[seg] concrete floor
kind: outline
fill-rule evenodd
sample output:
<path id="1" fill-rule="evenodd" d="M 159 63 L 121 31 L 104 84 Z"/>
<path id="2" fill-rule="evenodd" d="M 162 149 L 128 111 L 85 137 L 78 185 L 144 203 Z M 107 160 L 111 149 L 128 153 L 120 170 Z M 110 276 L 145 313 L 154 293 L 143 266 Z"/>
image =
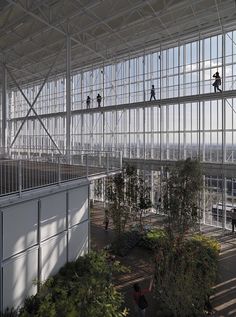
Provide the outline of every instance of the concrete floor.
<path id="1" fill-rule="evenodd" d="M 215 316 L 220 317 L 227 317 L 225 316 L 236 317 L 236 235 L 228 231 L 223 231 L 220 229 L 209 227 L 204 227 L 203 230 L 206 234 L 215 237 L 221 244 L 221 249 L 219 263 L 219 275 L 217 283 L 214 288 L 216 293 L 212 297 L 212 303 L 215 310 L 216 311 Z"/>
<path id="2" fill-rule="evenodd" d="M 211 299 L 215 312 L 213 316 L 218 317 L 224 317 L 228 316 L 232 317 L 236 317 L 236 234 L 232 235 L 230 232 L 224 232 L 220 229 L 207 226 L 203 226 L 202 231 L 207 235 L 216 238 L 221 244 L 221 250 L 219 262 L 219 278 L 214 288 L 215 292 Z M 139 248 L 134 248 L 127 256 L 119 259 L 121 263 L 130 268 L 130 272 L 117 277 L 116 282 L 117 287 L 125 296 L 125 303 L 130 311 L 129 317 L 135 317 L 132 300 L 132 286 L 135 282 L 139 282 L 144 287 L 148 287 L 153 270 L 152 263 L 152 256 L 149 252 Z M 91 243 L 92 249 L 100 249 L 109 244 L 114 236 L 111 223 L 110 222 L 108 232 L 105 231 L 103 223 L 104 215 L 102 205 L 98 203 L 92 212 L 91 237 Z M 145 317 L 158 317 L 158 305 L 153 299 L 151 294 L 147 294 L 149 306 Z M 162 219 L 155 215 L 149 215 L 146 220 L 147 223 L 155 223 L 156 225 L 160 225 Z"/>

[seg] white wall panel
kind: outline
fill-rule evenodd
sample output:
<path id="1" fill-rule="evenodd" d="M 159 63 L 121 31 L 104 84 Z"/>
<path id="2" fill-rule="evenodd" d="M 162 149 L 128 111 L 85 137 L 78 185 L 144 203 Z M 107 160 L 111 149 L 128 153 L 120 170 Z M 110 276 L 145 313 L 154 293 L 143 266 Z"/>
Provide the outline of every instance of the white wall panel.
<path id="1" fill-rule="evenodd" d="M 63 233 L 46 241 L 42 243 L 41 248 L 41 266 L 42 268 L 41 273 L 41 277 L 43 281 L 47 279 L 50 275 L 53 275 L 57 273 L 61 266 L 62 267 L 66 262 L 66 256 L 67 250 L 66 252 L 67 247 L 66 242 L 66 233 Z"/>
<path id="2" fill-rule="evenodd" d="M 69 248 L 68 253 L 69 261 L 74 261 L 76 258 L 85 254 L 88 252 L 88 227 L 89 223 L 86 221 L 74 227 L 69 230 Z"/>
<path id="3" fill-rule="evenodd" d="M 51 195 L 41 199 L 41 240 L 44 240 L 65 230 L 66 228 L 66 195 L 65 191 L 60 193 Z"/>
<path id="4" fill-rule="evenodd" d="M 37 200 L 36 200 L 16 205 L 3 209 L 3 259 L 7 258 L 32 246 L 37 243 L 38 213 L 38 204 Z"/>
<path id="5" fill-rule="evenodd" d="M 0 237 L 3 236 L 3 259 L 0 252 L 0 260 L 2 268 L 2 278 L 0 278 L 0 293 L 2 289 L 4 294 L 0 294 L 0 299 L 2 299 L 0 310 L 13 306 L 16 307 L 22 304 L 25 297 L 30 296 L 36 292 L 36 287 L 33 283 L 40 275 L 41 281 L 45 281 L 50 275 L 55 275 L 62 266 L 66 263 L 67 259 L 71 261 L 88 252 L 88 234 L 89 230 L 88 211 L 88 185 L 83 186 L 49 194 L 46 191 L 44 197 L 37 198 L 24 202 L 19 197 L 19 203 L 2 208 L 3 232 L 0 232 Z M 68 207 L 67 204 L 67 196 L 68 198 Z"/>
<path id="6" fill-rule="evenodd" d="M 68 195 L 69 197 L 68 202 L 69 200 L 69 227 L 79 223 L 88 219 L 88 186 L 84 186 L 69 191 Z"/>
<path id="7" fill-rule="evenodd" d="M 38 252 L 37 247 L 31 250 L 14 258 L 10 261 L 6 262 L 3 266 L 3 311 L 8 307 L 18 307 L 26 296 L 30 296 L 35 294 L 38 288 L 34 285 L 33 281 L 37 279 L 37 274 L 38 270 L 37 266 L 38 260 Z"/>

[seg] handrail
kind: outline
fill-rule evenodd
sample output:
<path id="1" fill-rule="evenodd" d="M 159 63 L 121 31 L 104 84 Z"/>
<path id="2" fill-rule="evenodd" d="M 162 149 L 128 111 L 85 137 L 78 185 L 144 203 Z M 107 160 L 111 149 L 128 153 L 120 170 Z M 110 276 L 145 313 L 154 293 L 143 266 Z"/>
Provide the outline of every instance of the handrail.
<path id="1" fill-rule="evenodd" d="M 54 152 L 46 152 L 33 150 L 29 148 L 13 148 L 8 151 L 1 148 L 2 157 L 0 160 L 0 196 L 17 193 L 21 196 L 23 191 L 44 186 L 55 184 L 59 185 L 63 182 L 85 178 L 92 176 L 107 175 L 122 169 L 122 154 L 106 151 L 88 151 L 84 150 L 78 151 L 72 150 L 69 156 Z"/>

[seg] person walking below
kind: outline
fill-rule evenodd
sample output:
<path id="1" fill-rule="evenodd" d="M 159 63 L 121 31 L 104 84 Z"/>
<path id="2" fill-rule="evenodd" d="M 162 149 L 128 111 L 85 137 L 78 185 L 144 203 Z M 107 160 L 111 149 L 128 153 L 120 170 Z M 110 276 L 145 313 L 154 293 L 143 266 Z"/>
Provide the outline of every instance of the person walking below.
<path id="1" fill-rule="evenodd" d="M 100 94 L 99 95 L 98 93 L 97 98 L 98 107 L 102 106 L 101 105 L 102 98 Z"/>
<path id="2" fill-rule="evenodd" d="M 155 100 L 156 100 L 155 95 L 155 90 L 154 85 L 152 85 L 151 92 L 150 100 L 151 102 L 152 98 Z"/>
<path id="3" fill-rule="evenodd" d="M 105 225 L 105 231 L 108 231 L 109 219 L 109 213 L 108 209 L 105 209 L 104 223 Z"/>
<path id="4" fill-rule="evenodd" d="M 133 286 L 134 289 L 133 298 L 135 306 L 136 316 L 139 317 L 145 317 L 147 306 L 148 308 L 148 303 L 144 295 L 145 294 L 151 292 L 152 288 L 153 280 L 153 278 L 150 282 L 149 288 L 143 289 L 142 290 L 138 283 L 135 283 Z"/>
<path id="5" fill-rule="evenodd" d="M 86 104 L 87 105 L 87 109 L 90 109 L 90 105 L 91 99 L 88 95 L 87 97 Z"/>
<path id="6" fill-rule="evenodd" d="M 231 212 L 231 219 L 232 229 L 232 233 L 234 233 L 234 229 L 236 225 L 236 208 L 233 208 Z"/>
<path id="7" fill-rule="evenodd" d="M 213 84 L 214 88 L 214 91 L 216 94 L 217 90 L 221 92 L 223 91 L 218 87 L 221 85 L 221 78 L 219 74 L 219 72 L 216 72 L 213 76 L 214 79 L 215 77 L 215 80 Z"/>

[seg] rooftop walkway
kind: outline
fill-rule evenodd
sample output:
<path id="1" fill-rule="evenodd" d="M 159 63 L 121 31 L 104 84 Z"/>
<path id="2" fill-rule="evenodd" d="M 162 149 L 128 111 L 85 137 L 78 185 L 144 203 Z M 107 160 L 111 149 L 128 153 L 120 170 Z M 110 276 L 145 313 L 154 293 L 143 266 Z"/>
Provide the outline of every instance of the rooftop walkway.
<path id="1" fill-rule="evenodd" d="M 207 235 L 216 238 L 221 244 L 221 250 L 219 264 L 219 279 L 215 287 L 215 293 L 211 300 L 215 311 L 214 317 L 236 317 L 236 234 L 232 235 L 229 231 L 225 232 L 220 229 L 208 226 L 203 226 L 202 231 Z M 129 317 L 135 317 L 133 304 L 132 303 L 132 286 L 135 282 L 139 282 L 144 287 L 148 287 L 153 270 L 151 262 L 151 255 L 150 253 L 139 248 L 134 248 L 128 256 L 118 259 L 125 265 L 129 267 L 131 271 L 128 273 L 124 274 L 116 281 L 118 289 L 122 291 L 125 296 L 125 304 L 130 310 Z M 109 244 L 114 236 L 111 224 L 108 232 L 105 232 L 103 222 L 104 216 L 102 204 L 98 203 L 92 211 L 91 238 L 91 243 L 92 249 L 100 249 Z M 157 317 L 162 315 L 158 315 L 158 304 L 153 300 L 151 295 L 149 293 L 147 297 L 149 305 L 146 317 Z M 163 218 L 150 213 L 145 219 L 146 223 L 160 226 Z"/>
<path id="2" fill-rule="evenodd" d="M 108 112 L 116 110 L 117 111 L 122 110 L 126 110 L 140 108 L 147 108 L 151 106 L 164 106 L 177 104 L 182 103 L 192 103 L 196 102 L 214 100 L 227 99 L 236 97 L 236 90 L 226 90 L 221 93 L 217 92 L 217 93 L 212 92 L 210 93 L 204 93 L 192 95 L 188 95 L 169 98 L 165 98 L 149 101 L 149 100 L 138 102 L 128 103 L 124 104 L 112 105 L 101 107 L 97 107 L 85 109 L 79 109 L 71 111 L 71 115 L 77 114 L 92 113 Z M 40 114 L 40 119 L 45 118 L 59 116 L 61 117 L 66 116 L 66 111 L 58 111 L 60 112 L 44 113 Z M 18 116 L 20 117 L 11 118 L 11 121 L 16 121 L 20 120 L 20 121 L 24 119 L 24 116 Z M 33 119 L 38 118 L 34 115 L 30 115 L 27 119 Z"/>

